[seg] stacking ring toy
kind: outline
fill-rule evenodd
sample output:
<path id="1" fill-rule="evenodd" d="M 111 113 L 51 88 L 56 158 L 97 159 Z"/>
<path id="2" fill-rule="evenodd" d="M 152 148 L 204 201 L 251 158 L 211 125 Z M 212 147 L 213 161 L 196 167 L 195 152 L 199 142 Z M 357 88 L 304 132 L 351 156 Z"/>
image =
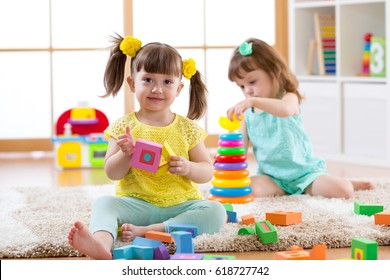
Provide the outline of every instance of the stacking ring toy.
<path id="1" fill-rule="evenodd" d="M 218 154 L 229 155 L 239 155 L 247 153 L 245 147 L 235 147 L 231 148 L 223 147 L 219 147 L 217 148 L 217 152 Z"/>
<path id="2" fill-rule="evenodd" d="M 214 165 L 215 169 L 222 170 L 242 170 L 247 168 L 248 167 L 248 163 L 246 162 L 228 163 L 222 163 L 216 162 Z"/>
<path id="3" fill-rule="evenodd" d="M 227 188 L 235 188 L 246 187 L 250 185 L 251 183 L 251 182 L 250 178 L 237 179 L 233 180 L 225 179 L 220 179 L 214 178 L 211 182 L 212 186 L 216 187 Z"/>
<path id="4" fill-rule="evenodd" d="M 223 147 L 242 147 L 244 144 L 243 140 L 219 140 L 218 145 L 218 146 Z"/>
<path id="5" fill-rule="evenodd" d="M 220 140 L 242 140 L 243 138 L 243 134 L 239 133 L 230 133 L 226 134 L 221 134 L 220 136 Z"/>
<path id="6" fill-rule="evenodd" d="M 214 173 L 214 177 L 220 179 L 238 179 L 247 178 L 249 175 L 249 171 L 246 169 L 242 170 L 237 170 L 231 171 L 223 170 L 215 170 Z"/>
<path id="7" fill-rule="evenodd" d="M 214 158 L 216 162 L 233 163 L 238 162 L 242 162 L 246 161 L 247 157 L 246 154 L 240 155 L 223 155 L 217 154 Z"/>
<path id="8" fill-rule="evenodd" d="M 207 199 L 217 201 L 221 203 L 239 204 L 243 204 L 251 202 L 255 201 L 254 200 L 254 196 L 250 194 L 250 195 L 239 197 L 221 197 L 211 196 Z"/>
<path id="9" fill-rule="evenodd" d="M 252 193 L 252 188 L 248 186 L 249 187 L 241 188 L 211 188 L 210 191 L 211 194 L 216 196 L 235 197 L 244 196 L 248 195 Z"/>

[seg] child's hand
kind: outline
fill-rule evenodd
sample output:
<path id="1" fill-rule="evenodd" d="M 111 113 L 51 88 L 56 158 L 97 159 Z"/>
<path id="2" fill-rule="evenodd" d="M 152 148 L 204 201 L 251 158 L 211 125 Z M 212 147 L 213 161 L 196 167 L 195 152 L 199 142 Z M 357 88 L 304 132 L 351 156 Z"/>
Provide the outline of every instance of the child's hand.
<path id="1" fill-rule="evenodd" d="M 190 170 L 190 161 L 189 161 L 185 158 L 181 156 L 170 156 L 170 159 L 168 163 L 169 167 L 169 172 L 172 174 L 180 175 L 182 176 L 186 176 L 189 174 Z"/>
<path id="2" fill-rule="evenodd" d="M 245 112 L 248 108 L 252 107 L 248 99 L 238 103 L 227 111 L 227 116 L 230 121 L 234 121 L 233 116 L 235 115 L 237 119 L 241 121 Z"/>
<path id="3" fill-rule="evenodd" d="M 130 129 L 127 125 L 126 128 L 126 133 L 118 136 L 117 144 L 123 153 L 127 156 L 131 156 L 133 153 L 135 145 L 134 139 L 130 131 Z"/>

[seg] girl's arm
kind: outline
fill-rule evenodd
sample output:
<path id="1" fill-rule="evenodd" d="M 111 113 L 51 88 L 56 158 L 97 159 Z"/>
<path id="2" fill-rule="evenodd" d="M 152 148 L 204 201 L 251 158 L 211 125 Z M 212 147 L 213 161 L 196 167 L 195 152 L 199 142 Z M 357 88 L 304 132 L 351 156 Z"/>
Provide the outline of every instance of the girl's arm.
<path id="1" fill-rule="evenodd" d="M 123 178 L 129 171 L 130 167 L 130 160 L 134 150 L 134 140 L 130 132 L 130 128 L 126 126 L 126 133 L 118 136 L 118 140 L 110 138 L 108 142 L 108 147 L 105 158 L 104 167 L 106 173 L 109 178 L 113 180 L 119 180 Z"/>
<path id="2" fill-rule="evenodd" d="M 209 153 L 204 144 L 204 142 L 201 142 L 189 151 L 189 160 L 181 156 L 171 156 L 169 163 L 169 172 L 178 175 L 185 176 L 196 183 L 206 183 L 212 179 L 214 171 L 212 159 Z"/>
<path id="3" fill-rule="evenodd" d="M 298 97 L 293 93 L 288 93 L 281 99 L 270 98 L 254 97 L 249 97 L 228 110 L 227 115 L 231 120 L 233 114 L 235 114 L 238 118 L 242 116 L 247 109 L 253 107 L 259 109 L 275 116 L 282 117 L 287 117 L 299 114 L 299 104 Z"/>

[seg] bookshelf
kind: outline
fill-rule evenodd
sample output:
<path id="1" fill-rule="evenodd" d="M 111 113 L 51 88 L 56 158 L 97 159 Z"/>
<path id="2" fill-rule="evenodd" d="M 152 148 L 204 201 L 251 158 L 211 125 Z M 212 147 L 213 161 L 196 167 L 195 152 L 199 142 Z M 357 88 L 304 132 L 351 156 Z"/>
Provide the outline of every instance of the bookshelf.
<path id="1" fill-rule="evenodd" d="M 371 33 L 378 38 L 385 38 L 386 43 L 382 46 L 385 55 L 390 53 L 389 43 L 390 33 L 390 1 L 384 0 L 333 0 L 323 1 L 289 0 L 289 48 L 290 66 L 299 79 L 301 91 L 305 97 L 302 106 L 304 123 L 307 131 L 313 142 L 314 151 L 328 160 L 334 160 L 355 163 L 390 167 L 390 90 L 389 59 L 376 55 L 376 59 L 383 59 L 383 66 L 387 69 L 385 75 L 374 76 L 362 74 L 363 54 L 366 34 Z M 335 42 L 334 51 L 335 67 L 333 72 L 324 71 L 324 65 L 325 59 L 320 57 L 319 47 L 318 18 L 323 15 L 334 18 Z"/>

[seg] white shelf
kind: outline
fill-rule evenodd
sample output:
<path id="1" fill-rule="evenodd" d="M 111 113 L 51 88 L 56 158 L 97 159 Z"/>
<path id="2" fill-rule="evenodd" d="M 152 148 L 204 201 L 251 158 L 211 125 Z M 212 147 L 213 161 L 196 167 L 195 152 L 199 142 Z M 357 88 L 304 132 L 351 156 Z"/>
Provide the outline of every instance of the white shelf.
<path id="1" fill-rule="evenodd" d="M 300 90 L 306 96 L 302 105 L 304 116 L 304 120 L 307 131 L 312 140 L 315 153 L 324 154 L 326 159 L 390 167 L 390 65 L 389 61 L 390 47 L 388 40 L 390 36 L 390 0 L 350 0 L 316 1 L 290 0 L 289 5 L 289 38 L 290 66 L 297 76 L 300 83 Z M 315 38 L 314 13 L 335 15 L 336 45 L 336 72 L 333 76 L 307 73 L 308 67 L 308 57 L 310 42 Z M 361 76 L 364 41 L 364 37 L 367 32 L 387 39 L 385 50 L 387 58 L 386 65 L 387 72 L 385 77 Z M 318 63 L 315 56 L 312 68 L 318 72 Z"/>

